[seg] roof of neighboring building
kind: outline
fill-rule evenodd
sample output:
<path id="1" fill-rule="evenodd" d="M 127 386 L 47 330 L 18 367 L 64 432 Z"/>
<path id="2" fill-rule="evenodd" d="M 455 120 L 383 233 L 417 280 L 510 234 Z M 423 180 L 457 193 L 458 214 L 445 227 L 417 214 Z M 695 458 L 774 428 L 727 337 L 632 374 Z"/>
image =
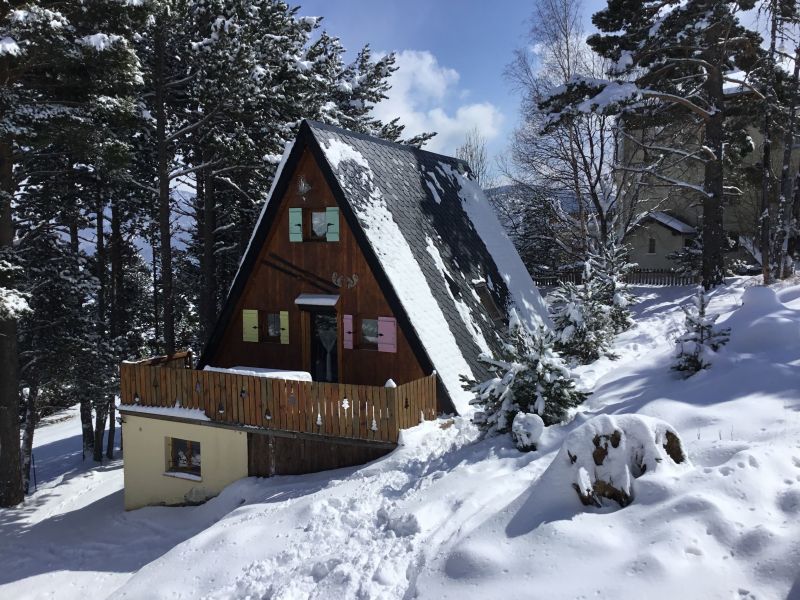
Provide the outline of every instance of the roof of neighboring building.
<path id="1" fill-rule="evenodd" d="M 527 327 L 551 326 L 546 307 L 514 247 L 496 217 L 486 197 L 472 177 L 466 164 L 456 159 L 320 123 L 305 121 L 285 164 L 298 160 L 303 148 L 308 148 L 317 160 L 399 323 L 418 356 L 423 355 L 435 371 L 458 412 L 466 411 L 472 395 L 462 389 L 461 375 L 480 380 L 489 374 L 478 358 L 481 353 L 497 354 L 503 344 L 490 313 L 475 288 L 484 283 L 496 306 L 510 316 L 512 308 Z M 284 168 L 259 220 L 226 304 L 235 304 L 270 226 L 270 204 L 273 197 L 281 198 L 294 169 Z"/>
<path id="2" fill-rule="evenodd" d="M 647 216 L 665 226 L 681 234 L 696 234 L 697 232 L 696 228 L 673 216 L 663 211 L 653 211 L 647 215 Z"/>

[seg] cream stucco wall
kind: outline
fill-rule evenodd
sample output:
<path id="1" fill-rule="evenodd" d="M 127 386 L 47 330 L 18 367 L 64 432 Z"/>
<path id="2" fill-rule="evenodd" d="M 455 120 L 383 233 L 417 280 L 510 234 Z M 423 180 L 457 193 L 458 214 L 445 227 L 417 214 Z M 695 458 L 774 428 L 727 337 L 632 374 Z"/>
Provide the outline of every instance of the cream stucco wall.
<path id="1" fill-rule="evenodd" d="M 625 242 L 630 248 L 629 260 L 642 269 L 672 269 L 676 267 L 676 263 L 666 258 L 671 252 L 678 251 L 684 247 L 686 237 L 655 223 L 650 222 L 635 229 L 625 238 Z M 652 236 L 656 241 L 654 254 L 649 253 L 649 240 Z"/>
<path id="2" fill-rule="evenodd" d="M 124 414 L 122 429 L 124 444 L 124 503 L 127 510 L 155 504 L 180 504 L 189 501 L 198 501 L 217 495 L 225 487 L 234 481 L 248 476 L 247 437 L 245 432 L 128 414 Z M 165 474 L 167 462 L 167 451 L 166 440 L 169 436 L 201 443 L 201 481 L 183 479 Z"/>

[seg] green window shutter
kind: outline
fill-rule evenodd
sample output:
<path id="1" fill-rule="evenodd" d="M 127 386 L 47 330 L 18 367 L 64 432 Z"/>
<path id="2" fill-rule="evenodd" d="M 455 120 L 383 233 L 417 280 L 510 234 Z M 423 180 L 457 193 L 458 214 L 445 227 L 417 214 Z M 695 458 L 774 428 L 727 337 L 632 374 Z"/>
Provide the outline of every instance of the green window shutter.
<path id="1" fill-rule="evenodd" d="M 289 236 L 290 242 L 303 242 L 303 208 L 289 208 Z"/>
<path id="2" fill-rule="evenodd" d="M 289 315 L 288 311 L 280 311 L 280 344 L 289 344 Z"/>
<path id="3" fill-rule="evenodd" d="M 242 312 L 243 336 L 243 342 L 259 342 L 258 310 L 244 309 Z"/>
<path id="4" fill-rule="evenodd" d="M 339 207 L 326 207 L 327 229 L 326 240 L 329 242 L 338 242 L 340 238 L 339 217 Z"/>

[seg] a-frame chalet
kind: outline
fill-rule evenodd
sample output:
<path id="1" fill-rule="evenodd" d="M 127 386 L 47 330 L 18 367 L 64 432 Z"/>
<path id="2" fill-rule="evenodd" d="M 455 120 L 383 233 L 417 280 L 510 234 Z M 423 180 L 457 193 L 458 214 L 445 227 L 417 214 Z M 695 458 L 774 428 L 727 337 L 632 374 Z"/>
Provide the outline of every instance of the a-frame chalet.
<path id="1" fill-rule="evenodd" d="M 244 476 L 308 472 L 366 462 L 391 450 L 397 442 L 399 430 L 442 412 L 467 412 L 470 394 L 463 389 L 462 376 L 478 380 L 487 374 L 478 356 L 497 351 L 512 311 L 530 328 L 549 325 L 543 301 L 484 195 L 460 160 L 305 120 L 294 143 L 287 149 L 219 318 L 195 370 L 184 354 L 122 365 L 122 389 L 125 449 L 126 507 L 200 500 L 215 494 L 228 482 Z"/>

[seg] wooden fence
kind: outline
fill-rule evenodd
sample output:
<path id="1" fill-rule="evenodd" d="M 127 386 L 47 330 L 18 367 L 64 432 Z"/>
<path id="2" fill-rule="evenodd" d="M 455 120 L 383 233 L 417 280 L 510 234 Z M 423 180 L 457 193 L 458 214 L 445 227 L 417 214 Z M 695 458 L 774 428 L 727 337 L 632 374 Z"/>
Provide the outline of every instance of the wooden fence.
<path id="1" fill-rule="evenodd" d="M 335 383 L 293 381 L 212 371 L 202 371 L 179 367 L 181 358 L 161 357 L 138 362 L 125 362 L 120 365 L 121 406 L 174 407 L 202 410 L 211 421 L 253 427 L 357 439 L 397 442 L 399 430 L 416 425 L 423 419 L 433 419 L 436 414 L 436 376 L 432 375 L 393 388 Z"/>
<path id="2" fill-rule="evenodd" d="M 681 274 L 677 272 L 665 269 L 635 269 L 626 274 L 625 281 L 630 285 L 676 286 L 685 286 L 695 284 L 696 280 L 693 276 Z M 532 278 L 537 287 L 555 287 L 561 282 L 568 282 L 580 285 L 583 280 L 583 270 L 566 270 L 552 273 L 533 273 Z"/>

